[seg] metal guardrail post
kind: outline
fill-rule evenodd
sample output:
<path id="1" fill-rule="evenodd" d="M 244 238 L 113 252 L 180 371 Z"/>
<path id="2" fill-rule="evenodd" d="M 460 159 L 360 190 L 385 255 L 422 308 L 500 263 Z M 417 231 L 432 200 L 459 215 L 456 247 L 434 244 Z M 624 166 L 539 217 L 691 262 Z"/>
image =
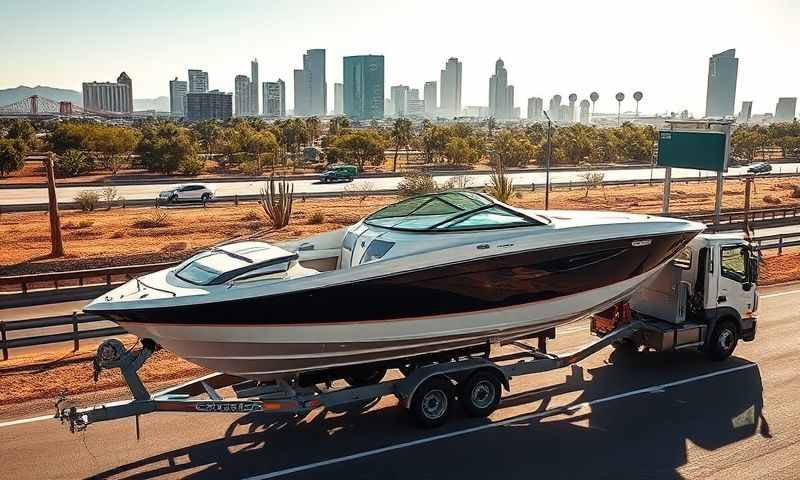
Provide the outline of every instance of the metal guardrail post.
<path id="1" fill-rule="evenodd" d="M 783 243 L 783 234 L 781 234 L 778 239 L 778 255 L 782 255 Z"/>
<path id="2" fill-rule="evenodd" d="M 6 344 L 7 339 L 6 328 L 6 321 L 0 321 L 0 341 L 2 341 L 2 350 L 3 360 L 8 360 L 9 356 L 8 353 L 8 348 Z"/>
<path id="3" fill-rule="evenodd" d="M 79 337 L 78 320 L 78 316 L 77 312 L 73 312 L 72 317 L 73 337 L 74 335 L 73 342 L 73 351 L 75 352 L 79 350 L 79 342 L 80 338 Z"/>

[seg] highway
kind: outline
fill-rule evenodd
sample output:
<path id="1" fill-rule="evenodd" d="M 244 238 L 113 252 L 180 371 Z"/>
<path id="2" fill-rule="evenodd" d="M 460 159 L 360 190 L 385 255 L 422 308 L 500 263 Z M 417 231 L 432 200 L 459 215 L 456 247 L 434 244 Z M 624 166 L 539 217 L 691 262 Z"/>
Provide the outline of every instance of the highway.
<path id="1" fill-rule="evenodd" d="M 329 193 L 361 188 L 368 184 L 371 190 L 395 190 L 402 179 L 399 177 L 390 177 L 372 178 L 356 178 L 353 183 L 343 183 L 323 184 L 316 180 L 293 180 L 295 193 Z M 0 205 L 37 204 L 44 204 L 48 202 L 47 188 L 0 188 Z M 138 200 L 155 199 L 159 192 L 173 188 L 177 184 L 159 184 L 125 185 L 117 187 L 118 194 L 128 200 Z M 258 194 L 265 183 L 261 182 L 246 181 L 242 182 L 228 182 L 215 184 L 217 198 Z M 615 169 L 605 171 L 605 181 L 623 180 L 650 180 L 651 170 L 647 168 L 632 168 L 630 169 Z M 540 171 L 535 172 L 515 173 L 510 175 L 516 185 L 544 184 L 545 180 L 545 173 Z M 58 187 L 59 202 L 73 202 L 76 194 L 84 190 L 101 191 L 101 187 L 75 187 Z M 551 181 L 555 183 L 580 182 L 580 171 L 570 170 L 558 170 L 551 172 Z M 673 169 L 672 178 L 698 178 L 698 173 L 704 176 L 714 176 L 713 172 L 682 169 Z M 800 163 L 774 164 L 772 173 L 794 173 L 800 171 Z M 470 181 L 469 186 L 481 186 L 489 183 L 489 173 L 469 175 Z M 747 172 L 747 167 L 735 167 L 730 169 L 727 175 L 740 175 Z M 654 180 L 663 178 L 664 169 L 656 168 L 652 172 Z M 449 176 L 437 176 L 437 181 L 444 182 Z"/>
<path id="2" fill-rule="evenodd" d="M 85 433 L 73 435 L 53 419 L 0 423 L 4 478 L 76 478 L 92 476 L 103 478 L 289 478 L 404 478 L 685 478 L 689 479 L 800 478 L 800 355 L 797 304 L 800 299 L 800 284 L 762 288 L 759 329 L 755 342 L 740 344 L 733 357 L 722 363 L 709 362 L 701 353 L 687 351 L 669 354 L 616 352 L 608 348 L 567 369 L 514 379 L 498 411 L 488 420 L 469 419 L 458 413 L 444 428 L 423 431 L 415 427 L 395 399 L 387 397 L 361 411 L 340 412 L 316 411 L 304 418 L 277 418 L 262 414 L 157 414 L 141 417 L 141 440 L 137 442 L 133 419 L 94 424 Z M 559 338 L 550 343 L 551 351 L 571 351 L 590 340 L 584 323 L 559 328 Z"/>

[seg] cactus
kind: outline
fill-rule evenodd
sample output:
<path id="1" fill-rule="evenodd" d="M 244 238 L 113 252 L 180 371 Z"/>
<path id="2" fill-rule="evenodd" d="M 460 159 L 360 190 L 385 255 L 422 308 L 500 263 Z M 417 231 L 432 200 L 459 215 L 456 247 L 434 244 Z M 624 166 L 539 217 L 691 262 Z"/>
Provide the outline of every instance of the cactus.
<path id="1" fill-rule="evenodd" d="M 279 182 L 275 181 L 274 175 L 270 175 L 269 179 L 261 189 L 259 203 L 267 216 L 273 222 L 273 228 L 278 229 L 282 228 L 289 224 L 293 202 L 293 185 L 287 181 L 284 176 Z"/>

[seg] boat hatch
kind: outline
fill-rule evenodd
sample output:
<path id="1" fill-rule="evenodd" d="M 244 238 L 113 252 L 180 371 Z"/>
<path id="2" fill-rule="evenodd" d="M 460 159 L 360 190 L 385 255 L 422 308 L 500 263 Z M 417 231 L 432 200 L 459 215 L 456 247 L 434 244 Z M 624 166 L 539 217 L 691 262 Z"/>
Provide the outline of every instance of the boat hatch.
<path id="1" fill-rule="evenodd" d="M 298 255 L 272 245 L 262 242 L 240 242 L 210 249 L 199 253 L 180 265 L 175 272 L 176 277 L 180 279 L 196 285 L 218 285 L 237 278 L 273 273 L 284 272 L 288 269 L 292 261 L 297 260 Z"/>

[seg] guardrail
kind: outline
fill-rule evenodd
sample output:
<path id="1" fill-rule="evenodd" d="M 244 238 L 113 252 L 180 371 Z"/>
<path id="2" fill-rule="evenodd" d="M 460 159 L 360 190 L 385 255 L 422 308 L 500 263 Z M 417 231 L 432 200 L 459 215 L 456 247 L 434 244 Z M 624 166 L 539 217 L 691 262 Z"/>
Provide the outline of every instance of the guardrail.
<path id="1" fill-rule="evenodd" d="M 4 361 L 9 359 L 9 349 L 73 341 L 73 351 L 78 351 L 81 340 L 124 334 L 128 333 L 121 327 L 107 327 L 88 330 L 80 330 L 78 326 L 82 324 L 108 321 L 96 315 L 75 312 L 71 315 L 16 321 L 0 321 L 0 347 Z M 63 333 L 39 335 L 12 339 L 8 339 L 8 332 L 71 325 L 73 331 Z"/>
<path id="2" fill-rule="evenodd" d="M 19 288 L 18 292 L 25 294 L 34 289 L 30 287 L 45 284 L 51 284 L 54 291 L 64 287 L 63 282 L 72 283 L 66 287 L 77 287 L 103 285 L 110 286 L 116 283 L 122 283 L 130 279 L 135 275 L 160 270 L 177 264 L 178 262 L 161 263 L 113 267 L 71 271 L 42 273 L 0 277 L 0 286 L 15 286 Z M 114 280 L 121 277 L 125 279 L 121 281 Z M 49 290 L 39 286 L 38 290 Z"/>
<path id="3" fill-rule="evenodd" d="M 722 212 L 720 216 L 720 223 L 734 224 L 735 223 L 744 223 L 747 218 L 751 223 L 797 217 L 800 210 L 797 206 L 791 207 L 782 207 L 767 209 L 752 209 L 748 212 L 742 211 Z M 706 223 L 713 223 L 715 219 L 714 213 L 706 214 L 683 216 L 681 218 L 698 221 Z"/>
<path id="4" fill-rule="evenodd" d="M 80 330 L 78 326 L 87 323 L 102 322 L 106 320 L 96 315 L 75 312 L 71 315 L 60 316 L 28 320 L 10 321 L 0 321 L 0 346 L 4 361 L 9 358 L 8 349 L 31 346 L 66 342 L 73 341 L 73 351 L 79 350 L 79 340 L 126 334 L 127 332 L 121 327 L 107 327 L 89 330 Z M 800 232 L 797 233 L 779 234 L 752 238 L 751 243 L 755 244 L 755 249 L 759 251 L 777 249 L 780 256 L 784 248 L 800 246 Z M 7 339 L 7 332 L 72 325 L 72 332 L 42 335 L 11 339 Z M 140 267 L 152 267 L 155 265 L 139 266 Z M 155 264 L 159 265 L 171 265 L 169 264 Z"/>

